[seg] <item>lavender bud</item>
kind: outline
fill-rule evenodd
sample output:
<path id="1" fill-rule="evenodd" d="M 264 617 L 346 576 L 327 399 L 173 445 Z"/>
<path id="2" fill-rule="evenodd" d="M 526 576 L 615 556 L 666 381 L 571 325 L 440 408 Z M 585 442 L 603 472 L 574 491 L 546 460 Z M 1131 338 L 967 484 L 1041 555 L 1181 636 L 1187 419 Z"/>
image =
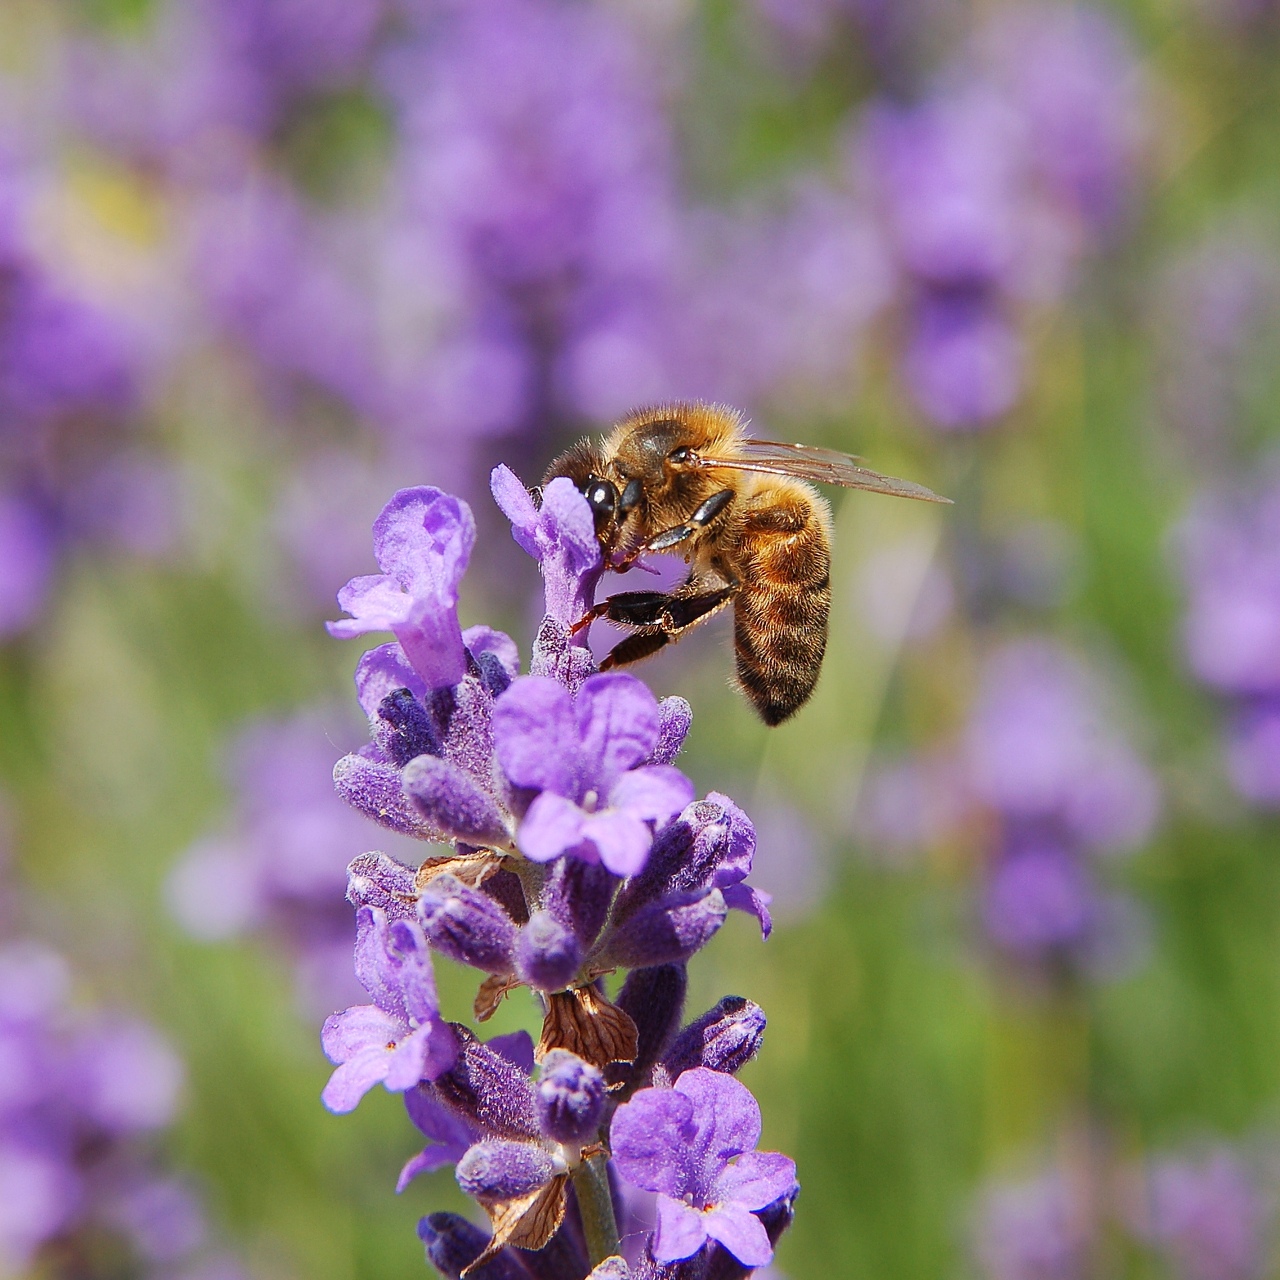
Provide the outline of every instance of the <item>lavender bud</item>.
<path id="1" fill-rule="evenodd" d="M 544 1057 L 536 1090 L 538 1111 L 543 1134 L 556 1142 L 581 1145 L 593 1141 L 597 1136 L 605 1101 L 605 1081 L 601 1071 L 567 1050 L 553 1050 Z"/>
<path id="2" fill-rule="evenodd" d="M 552 865 L 542 891 L 543 901 L 548 912 L 565 927 L 572 930 L 584 949 L 589 949 L 604 925 L 618 880 L 603 865 L 589 863 L 573 857 L 558 858 Z"/>
<path id="3" fill-rule="evenodd" d="M 418 904 L 418 917 L 429 945 L 450 958 L 491 973 L 508 973 L 512 971 L 516 928 L 499 904 L 480 891 L 470 888 L 452 875 L 442 875 L 431 881 L 422 891 Z"/>
<path id="4" fill-rule="evenodd" d="M 434 1082 L 437 1093 L 444 1102 L 484 1131 L 496 1136 L 537 1140 L 540 1135 L 533 1086 L 525 1072 L 513 1063 L 482 1043 L 463 1024 L 451 1024 L 457 1040 L 458 1055 L 453 1067 Z"/>
<path id="5" fill-rule="evenodd" d="M 716 1006 L 683 1030 L 662 1059 L 662 1063 L 673 1080 L 686 1070 L 701 1066 L 732 1075 L 756 1056 L 761 1045 L 766 1023 L 764 1011 L 756 1004 L 742 997 L 729 996 L 722 999 Z"/>
<path id="6" fill-rule="evenodd" d="M 402 767 L 417 756 L 425 753 L 438 754 L 441 748 L 438 732 L 430 713 L 406 687 L 387 694 L 378 707 L 378 722 L 375 728 L 375 739 L 395 764 Z"/>
<path id="7" fill-rule="evenodd" d="M 415 881 L 415 870 L 380 852 L 370 852 L 358 856 L 348 866 L 347 900 L 355 907 L 366 906 L 377 907 L 385 911 L 390 919 L 408 919 L 414 917 L 417 892 Z"/>
<path id="8" fill-rule="evenodd" d="M 692 723 L 692 710 L 690 704 L 683 698 L 676 696 L 662 698 L 658 705 L 659 717 L 658 740 L 646 762 L 650 764 L 671 764 L 680 751 Z"/>
<path id="9" fill-rule="evenodd" d="M 510 686 L 512 676 L 496 653 L 485 651 L 473 656 L 480 672 L 480 679 L 487 690 L 496 698 Z"/>
<path id="10" fill-rule="evenodd" d="M 480 1201 L 499 1202 L 520 1198 L 548 1183 L 558 1171 L 551 1155 L 545 1148 L 535 1143 L 496 1139 L 485 1139 L 471 1146 L 458 1162 L 456 1168 L 456 1180 L 464 1193 Z"/>
<path id="11" fill-rule="evenodd" d="M 607 952 L 610 962 L 626 967 L 638 968 L 685 961 L 708 942 L 724 923 L 728 908 L 719 889 L 695 896 L 685 894 L 656 903 L 641 910 L 620 925 L 608 940 Z"/>
<path id="12" fill-rule="evenodd" d="M 479 1228 L 457 1214 L 440 1212 L 421 1219 L 418 1225 L 418 1234 L 425 1246 L 428 1261 L 448 1280 L 460 1280 L 461 1273 L 481 1254 L 489 1242 L 489 1236 Z M 514 1256 L 504 1251 L 491 1261 L 469 1275 L 477 1280 L 527 1280 L 526 1273 Z"/>
<path id="13" fill-rule="evenodd" d="M 412 808 L 403 794 L 399 769 L 387 762 L 371 759 L 358 753 L 349 754 L 338 761 L 334 769 L 334 784 L 339 795 L 354 808 L 377 823 L 398 833 L 428 840 L 438 839 L 440 834 L 429 826 Z"/>
<path id="14" fill-rule="evenodd" d="M 413 806 L 430 825 L 456 838 L 478 845 L 505 844 L 509 838 L 503 815 L 495 800 L 482 790 L 470 776 L 455 766 L 432 755 L 420 755 L 406 764 L 402 777 L 403 789 Z"/>
<path id="15" fill-rule="evenodd" d="M 682 1015 L 688 983 L 685 964 L 671 964 L 631 970 L 615 1002 L 637 1024 L 638 1048 L 634 1065 L 618 1078 L 642 1082 L 674 1037 Z"/>
<path id="16" fill-rule="evenodd" d="M 515 944 L 515 959 L 516 971 L 522 980 L 536 989 L 548 992 L 560 991 L 570 984 L 579 969 L 582 959 L 582 950 L 572 932 L 546 912 L 540 911 L 534 913 L 519 934 Z"/>

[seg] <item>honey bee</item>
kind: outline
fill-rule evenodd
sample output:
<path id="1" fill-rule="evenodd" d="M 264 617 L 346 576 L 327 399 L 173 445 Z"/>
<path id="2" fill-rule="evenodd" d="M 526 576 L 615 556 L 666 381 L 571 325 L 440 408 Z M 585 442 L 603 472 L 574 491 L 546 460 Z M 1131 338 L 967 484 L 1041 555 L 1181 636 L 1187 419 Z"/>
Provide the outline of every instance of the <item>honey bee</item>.
<path id="1" fill-rule="evenodd" d="M 672 592 L 632 591 L 614 594 L 593 607 L 574 627 L 578 631 L 600 617 L 634 630 L 603 659 L 602 669 L 624 666 L 646 658 L 732 604 L 737 683 L 766 724 L 774 726 L 788 719 L 807 701 L 816 685 L 826 647 L 830 599 L 830 509 L 808 480 L 933 502 L 949 502 L 925 487 L 868 470 L 849 455 L 815 447 L 758 440 L 745 435 L 742 415 L 725 406 L 691 403 L 637 410 L 622 420 L 604 440 L 580 440 L 552 463 L 543 482 L 567 476 L 588 499 L 606 566 L 623 573 L 647 553 L 678 553 L 691 567 L 687 580 Z"/>

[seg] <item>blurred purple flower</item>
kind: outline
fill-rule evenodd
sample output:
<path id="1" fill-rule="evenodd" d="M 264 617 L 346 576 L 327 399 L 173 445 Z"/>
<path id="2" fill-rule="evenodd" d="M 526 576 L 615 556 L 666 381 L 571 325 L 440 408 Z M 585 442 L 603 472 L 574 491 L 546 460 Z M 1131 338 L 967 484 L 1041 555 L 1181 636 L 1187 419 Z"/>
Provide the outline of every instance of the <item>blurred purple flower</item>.
<path id="1" fill-rule="evenodd" d="M 986 1191 L 977 1210 L 975 1226 L 975 1253 L 989 1280 L 1084 1280 L 1090 1273 L 1095 1230 L 1087 1209 L 1064 1177 L 1051 1173 L 1026 1182 L 997 1185 Z"/>
<path id="2" fill-rule="evenodd" d="M 934 293 L 926 295 L 916 308 L 902 357 L 903 376 L 916 404 L 938 427 L 964 431 L 986 425 L 1007 413 L 1017 401 L 1023 384 L 1023 349 L 1020 337 L 994 300 L 977 293 Z"/>
<path id="3" fill-rule="evenodd" d="M 1040 2 L 1003 12 L 984 34 L 988 64 L 1027 122 L 1029 155 L 1055 197 L 1068 205 L 1093 237 L 1113 234 L 1132 208 L 1142 167 L 1142 151 L 1148 136 L 1148 96 L 1137 54 L 1111 12 L 1085 4 Z"/>
<path id="4" fill-rule="evenodd" d="M 1235 712 L 1228 727 L 1225 747 L 1228 775 L 1237 792 L 1252 804 L 1267 808 L 1280 808 L 1280 699 L 1274 697 L 1248 701 Z"/>
<path id="5" fill-rule="evenodd" d="M 1280 690 L 1280 482 L 1267 472 L 1260 483 L 1202 496 L 1176 533 L 1188 605 L 1182 632 L 1190 666 L 1200 680 L 1230 694 L 1265 694 Z"/>
<path id="6" fill-rule="evenodd" d="M 0 498 L 0 639 L 23 631 L 35 621 L 44 605 L 50 588 L 56 561 L 57 540 L 46 516 L 36 504 L 18 494 L 2 494 Z"/>
<path id="7" fill-rule="evenodd" d="M 1088 847 L 1101 851 L 1131 849 L 1144 842 L 1154 827 L 1160 809 L 1159 787 L 1152 773 L 1105 716 L 1106 696 L 1092 672 L 1070 651 L 1048 640 L 1027 639 L 1011 642 L 995 650 L 984 663 L 979 690 L 965 734 L 964 753 L 971 786 L 977 797 L 1013 823 L 1055 824 Z"/>
<path id="8" fill-rule="evenodd" d="M 174 1121 L 186 1072 L 169 1042 L 152 1026 L 117 1010 L 79 1008 L 71 1004 L 71 972 L 63 958 L 37 943 L 10 939 L 0 944 L 0 1272 L 6 1275 L 57 1271 L 57 1264 L 41 1252 L 47 1246 L 74 1253 L 94 1275 L 100 1266 L 127 1266 L 150 1275 L 152 1264 L 183 1266 L 197 1263 L 206 1232 L 197 1201 L 154 1157 L 153 1135 Z M 238 1269 L 227 1280 L 240 1280 Z"/>
<path id="9" fill-rule="evenodd" d="M 997 945 L 1025 959 L 1038 959 L 1055 954 L 1064 955 L 1082 946 L 1095 926 L 1098 912 L 1098 892 L 1088 867 L 1074 854 L 1050 843 L 1038 842 L 1001 855 L 988 873 L 983 893 L 983 920 L 987 933 Z"/>
<path id="10" fill-rule="evenodd" d="M 1199 1159 L 1167 1158 L 1153 1161 L 1149 1174 L 1149 1205 L 1145 1236 L 1171 1263 L 1182 1280 L 1253 1280 L 1265 1273 L 1268 1262 L 1267 1221 L 1270 1213 L 1261 1191 L 1243 1161 L 1229 1148 L 1219 1148 Z"/>

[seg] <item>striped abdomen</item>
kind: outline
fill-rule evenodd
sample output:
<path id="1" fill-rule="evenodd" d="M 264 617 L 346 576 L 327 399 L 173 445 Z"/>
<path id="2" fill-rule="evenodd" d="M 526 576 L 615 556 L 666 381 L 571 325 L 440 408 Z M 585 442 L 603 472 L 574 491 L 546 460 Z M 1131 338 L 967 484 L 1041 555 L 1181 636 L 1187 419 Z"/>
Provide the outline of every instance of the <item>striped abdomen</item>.
<path id="1" fill-rule="evenodd" d="M 830 598 L 829 520 L 825 503 L 806 486 L 788 481 L 765 484 L 749 501 L 739 527 L 735 557 L 739 588 L 734 600 L 737 673 L 740 686 L 767 724 L 776 725 L 791 716 L 810 696 L 818 678 L 826 646 Z"/>

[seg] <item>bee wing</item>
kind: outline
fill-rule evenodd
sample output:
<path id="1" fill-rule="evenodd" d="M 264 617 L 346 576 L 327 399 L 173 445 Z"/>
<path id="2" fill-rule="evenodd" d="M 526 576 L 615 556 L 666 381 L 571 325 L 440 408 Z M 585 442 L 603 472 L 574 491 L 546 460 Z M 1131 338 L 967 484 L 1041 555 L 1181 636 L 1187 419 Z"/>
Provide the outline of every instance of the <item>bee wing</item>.
<path id="1" fill-rule="evenodd" d="M 750 438 L 739 441 L 740 455 L 730 458 L 699 457 L 700 466 L 785 475 L 808 481 L 835 485 L 936 503 L 951 503 L 948 499 L 917 483 L 884 475 L 860 465 L 860 460 L 848 454 L 815 446 L 764 441 Z"/>

